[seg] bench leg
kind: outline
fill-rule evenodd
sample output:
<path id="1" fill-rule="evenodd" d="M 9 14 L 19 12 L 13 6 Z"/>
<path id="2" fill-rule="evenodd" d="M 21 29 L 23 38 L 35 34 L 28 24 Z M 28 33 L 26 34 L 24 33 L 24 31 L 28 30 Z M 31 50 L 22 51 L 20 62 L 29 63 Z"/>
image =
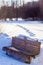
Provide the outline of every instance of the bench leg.
<path id="1" fill-rule="evenodd" d="M 35 55 L 30 56 L 34 58 L 35 58 Z"/>
<path id="2" fill-rule="evenodd" d="M 31 62 L 31 57 L 30 57 L 26 58 L 25 64 L 26 63 L 30 64 Z"/>

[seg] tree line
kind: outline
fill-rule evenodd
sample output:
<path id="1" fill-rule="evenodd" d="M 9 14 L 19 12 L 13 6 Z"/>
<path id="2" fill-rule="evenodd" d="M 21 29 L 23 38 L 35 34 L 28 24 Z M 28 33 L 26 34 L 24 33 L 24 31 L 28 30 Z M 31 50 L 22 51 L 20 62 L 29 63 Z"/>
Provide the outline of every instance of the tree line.
<path id="1" fill-rule="evenodd" d="M 26 4 L 22 5 L 18 7 L 13 6 L 15 5 L 11 6 L 2 6 L 0 9 L 0 19 L 3 19 L 10 18 L 8 19 L 17 18 L 27 19 L 32 18 L 34 20 L 43 20 L 43 14 L 42 16 L 43 12 L 42 10 L 42 13 L 39 5 L 39 2 L 35 2 L 31 3 L 29 2 Z M 14 4 L 14 3 L 13 2 L 13 4 Z"/>

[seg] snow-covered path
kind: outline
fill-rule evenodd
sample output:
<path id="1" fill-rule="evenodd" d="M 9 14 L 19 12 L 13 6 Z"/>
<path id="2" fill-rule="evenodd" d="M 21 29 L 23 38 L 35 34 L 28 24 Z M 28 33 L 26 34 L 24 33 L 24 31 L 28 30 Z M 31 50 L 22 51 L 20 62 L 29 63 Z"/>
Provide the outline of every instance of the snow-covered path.
<path id="1" fill-rule="evenodd" d="M 0 34 L 0 65 L 43 65 L 43 24 L 39 23 L 30 23 L 26 22 L 28 23 L 0 23 L 0 32 L 4 34 Z M 32 38 L 37 39 L 41 42 L 41 50 L 39 55 L 34 59 L 32 59 L 31 64 L 26 64 L 22 62 L 18 61 L 20 60 L 13 59 L 13 58 L 6 55 L 5 52 L 2 51 L 2 47 L 5 46 L 9 46 L 11 43 L 11 39 L 12 41 L 11 37 L 14 36 L 18 36 L 18 37 L 22 36 L 23 39 L 23 35 L 28 37 L 30 40 L 31 38 L 34 39 Z"/>

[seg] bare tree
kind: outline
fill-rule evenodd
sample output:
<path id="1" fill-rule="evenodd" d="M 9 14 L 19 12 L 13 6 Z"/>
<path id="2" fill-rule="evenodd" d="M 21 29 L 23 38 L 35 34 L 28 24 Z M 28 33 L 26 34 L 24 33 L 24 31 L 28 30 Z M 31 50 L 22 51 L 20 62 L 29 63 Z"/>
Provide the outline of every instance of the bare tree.
<path id="1" fill-rule="evenodd" d="M 16 20 L 18 20 L 18 0 L 16 0 Z"/>
<path id="2" fill-rule="evenodd" d="M 23 1 L 23 7 L 24 5 L 24 0 Z"/>
<path id="3" fill-rule="evenodd" d="M 3 7 L 5 5 L 5 1 L 3 0 L 2 1 Z"/>
<path id="4" fill-rule="evenodd" d="M 20 1 L 20 7 L 21 5 L 21 0 Z"/>

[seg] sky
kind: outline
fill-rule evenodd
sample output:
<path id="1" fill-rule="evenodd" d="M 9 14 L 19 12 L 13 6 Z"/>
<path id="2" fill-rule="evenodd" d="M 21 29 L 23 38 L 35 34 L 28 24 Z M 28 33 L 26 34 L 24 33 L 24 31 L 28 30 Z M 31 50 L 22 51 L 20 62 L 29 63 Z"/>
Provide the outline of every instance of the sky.
<path id="1" fill-rule="evenodd" d="M 5 1 L 5 5 L 7 1 L 9 5 L 11 4 L 11 0 L 0 0 L 0 6 L 3 5 L 2 1 Z M 24 0 L 26 2 L 24 3 L 35 1 L 39 1 L 37 0 Z M 15 1 L 16 1 L 16 0 L 12 0 Z M 23 0 L 20 1 L 22 2 Z M 19 1 L 21 0 L 18 0 Z"/>

